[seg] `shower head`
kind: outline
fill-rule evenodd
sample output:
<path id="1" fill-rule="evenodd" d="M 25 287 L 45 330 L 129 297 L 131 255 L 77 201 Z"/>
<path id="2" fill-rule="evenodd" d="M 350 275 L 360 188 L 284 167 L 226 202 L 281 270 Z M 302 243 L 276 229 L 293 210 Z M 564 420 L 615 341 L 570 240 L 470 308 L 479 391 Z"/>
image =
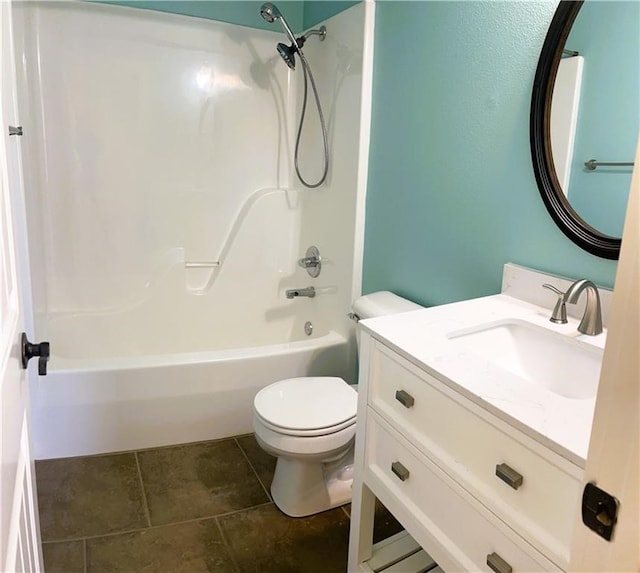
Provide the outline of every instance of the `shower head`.
<path id="1" fill-rule="evenodd" d="M 270 23 L 277 21 L 279 21 L 285 33 L 295 49 L 296 52 L 299 48 L 298 44 L 284 17 L 278 9 L 273 3 L 268 2 L 261 5 L 260 13 L 264 20 Z"/>
<path id="2" fill-rule="evenodd" d="M 283 59 L 287 65 L 290 69 L 295 71 L 295 54 L 296 50 L 294 46 L 288 46 L 282 43 L 277 43 L 277 50 L 279 54 Z"/>
<path id="3" fill-rule="evenodd" d="M 272 23 L 283 16 L 281 14 L 275 5 L 271 3 L 265 3 L 261 6 L 260 13 L 263 19 L 270 23 Z"/>

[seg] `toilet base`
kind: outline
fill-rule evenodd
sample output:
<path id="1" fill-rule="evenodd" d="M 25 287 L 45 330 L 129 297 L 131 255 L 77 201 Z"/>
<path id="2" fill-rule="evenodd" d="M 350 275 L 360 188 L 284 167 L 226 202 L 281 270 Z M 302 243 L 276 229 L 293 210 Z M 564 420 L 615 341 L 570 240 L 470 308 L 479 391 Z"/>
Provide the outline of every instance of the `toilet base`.
<path id="1" fill-rule="evenodd" d="M 334 461 L 323 463 L 312 463 L 282 457 L 278 457 L 274 478 L 271 485 L 271 494 L 276 505 L 282 512 L 291 517 L 304 517 L 328 510 L 350 502 L 352 495 L 353 469 L 353 446 L 346 453 Z"/>

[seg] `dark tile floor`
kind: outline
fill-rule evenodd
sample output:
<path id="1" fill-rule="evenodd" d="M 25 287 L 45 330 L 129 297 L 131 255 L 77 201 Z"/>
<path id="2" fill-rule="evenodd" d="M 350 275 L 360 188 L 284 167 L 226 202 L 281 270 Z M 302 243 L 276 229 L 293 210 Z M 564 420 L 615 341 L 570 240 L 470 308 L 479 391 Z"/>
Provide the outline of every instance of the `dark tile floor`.
<path id="1" fill-rule="evenodd" d="M 135 572 L 294 573 L 342 573 L 346 571 L 349 522 L 348 507 L 338 508 L 311 517 L 294 519 L 283 515 L 271 501 L 269 491 L 276 460 L 262 451 L 251 434 L 222 440 L 107 455 L 37 461 L 36 470 L 44 559 L 47 573 Z M 382 539 L 400 531 L 402 527 L 381 506 L 376 513 L 375 540 Z"/>

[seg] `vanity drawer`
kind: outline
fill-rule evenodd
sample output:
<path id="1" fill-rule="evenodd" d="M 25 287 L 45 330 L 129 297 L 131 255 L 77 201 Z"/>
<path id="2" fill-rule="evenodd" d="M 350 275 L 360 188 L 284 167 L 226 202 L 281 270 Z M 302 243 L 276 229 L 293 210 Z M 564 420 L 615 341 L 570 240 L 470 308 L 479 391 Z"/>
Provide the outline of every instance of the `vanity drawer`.
<path id="1" fill-rule="evenodd" d="M 376 343 L 371 356 L 369 404 L 385 419 L 448 474 L 483 503 L 488 508 L 562 567 L 567 567 L 574 521 L 580 498 L 581 470 L 553 453 L 545 457 L 523 444 L 532 441 L 525 436 L 513 439 L 520 432 L 497 420 L 493 424 L 477 413 L 479 408 L 392 351 Z"/>
<path id="2" fill-rule="evenodd" d="M 462 488 L 453 482 L 439 468 L 411 446 L 403 443 L 403 438 L 370 410 L 367 425 L 366 481 L 375 495 L 381 498 L 384 503 L 394 507 L 394 498 L 401 509 L 394 513 L 416 540 L 445 570 L 483 571 L 491 573 L 492 569 L 487 564 L 488 555 L 495 561 L 502 559 L 515 573 L 524 572 L 559 571 L 556 566 L 488 512 Z"/>

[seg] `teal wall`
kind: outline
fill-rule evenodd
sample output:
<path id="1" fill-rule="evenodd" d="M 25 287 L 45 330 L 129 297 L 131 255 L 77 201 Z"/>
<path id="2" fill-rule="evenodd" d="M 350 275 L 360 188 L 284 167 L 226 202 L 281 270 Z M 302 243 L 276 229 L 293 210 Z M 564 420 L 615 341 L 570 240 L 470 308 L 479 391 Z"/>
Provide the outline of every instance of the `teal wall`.
<path id="1" fill-rule="evenodd" d="M 554 224 L 541 201 L 533 173 L 529 145 L 529 111 L 533 77 L 545 35 L 557 3 L 505 1 L 426 2 L 383 1 L 376 4 L 372 124 L 364 259 L 363 292 L 388 289 L 428 306 L 500 292 L 502 266 L 507 261 L 570 277 L 587 277 L 604 286 L 612 286 L 617 263 L 592 256 L 573 244 Z"/>
<path id="2" fill-rule="evenodd" d="M 361 0 L 355 1 L 331 0 L 303 0 L 304 4 L 304 16 L 303 14 L 304 29 L 306 30 L 313 27 L 319 23 L 345 10 L 356 4 Z"/>
<path id="3" fill-rule="evenodd" d="M 640 122 L 640 2 L 618 1 L 588 1 L 581 8 L 567 41 L 567 46 L 585 57 L 573 163 L 568 197 L 573 207 L 589 223 L 603 232 L 615 236 L 621 236 L 631 178 L 632 168 L 599 168 L 595 171 L 588 171 L 583 163 L 593 157 L 602 161 L 627 162 L 633 161 Z"/>
<path id="4" fill-rule="evenodd" d="M 274 25 L 266 22 L 260 15 L 260 8 L 264 1 L 243 0 L 107 0 L 90 0 L 105 3 L 185 15 L 210 19 L 261 29 L 274 30 Z M 279 7 L 293 31 L 297 33 L 303 31 L 303 12 L 304 8 L 302 0 L 278 0 L 275 4 Z"/>
<path id="5" fill-rule="evenodd" d="M 211 19 L 261 29 L 274 30 L 273 26 L 262 19 L 259 13 L 263 1 L 244 0 L 95 0 L 89 0 L 105 3 Z M 300 33 L 354 5 L 361 1 L 329 0 L 275 0 L 274 2 L 278 7 L 295 33 Z"/>
<path id="6" fill-rule="evenodd" d="M 273 25 L 266 22 L 260 17 L 259 10 L 264 1 L 243 0 L 93 0 L 89 0 L 98 2 L 185 15 L 210 19 L 261 29 L 274 30 Z M 356 4 L 361 0 L 354 1 L 338 0 L 275 0 L 274 2 L 278 7 L 295 33 L 300 33 Z"/>

